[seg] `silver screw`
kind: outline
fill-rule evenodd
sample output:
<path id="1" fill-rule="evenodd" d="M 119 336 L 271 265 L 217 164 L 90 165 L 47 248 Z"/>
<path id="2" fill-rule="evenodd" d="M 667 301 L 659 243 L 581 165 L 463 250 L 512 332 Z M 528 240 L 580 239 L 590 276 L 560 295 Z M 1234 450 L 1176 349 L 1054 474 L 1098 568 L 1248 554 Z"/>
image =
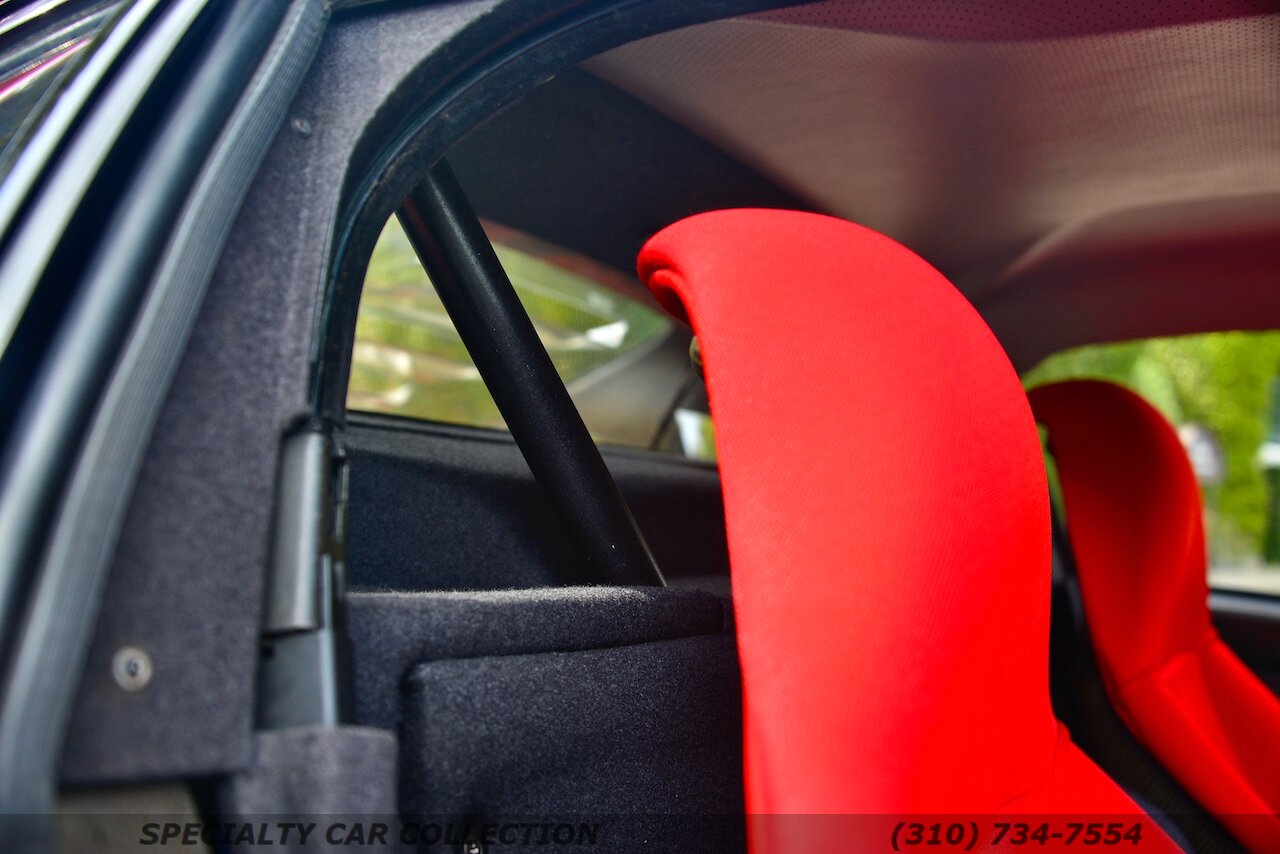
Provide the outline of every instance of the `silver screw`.
<path id="1" fill-rule="evenodd" d="M 291 123 L 293 129 L 300 137 L 307 138 L 312 134 L 313 130 L 312 124 L 308 119 L 301 117 L 295 117 Z"/>
<path id="2" fill-rule="evenodd" d="M 112 672 L 116 682 L 124 690 L 130 692 L 140 691 L 148 685 L 152 678 L 154 671 L 152 661 L 147 653 L 135 647 L 127 646 L 119 649 L 112 658 Z"/>

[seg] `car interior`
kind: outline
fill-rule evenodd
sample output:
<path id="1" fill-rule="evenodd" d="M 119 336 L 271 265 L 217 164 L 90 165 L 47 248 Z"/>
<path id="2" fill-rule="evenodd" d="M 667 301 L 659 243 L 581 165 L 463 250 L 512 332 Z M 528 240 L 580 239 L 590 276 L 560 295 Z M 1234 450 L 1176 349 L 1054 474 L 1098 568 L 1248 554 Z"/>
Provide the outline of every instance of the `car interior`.
<path id="1" fill-rule="evenodd" d="M 564 3 L 470 2 L 300 4 L 280 40 L 309 38 L 310 49 L 275 53 L 300 79 L 238 209 L 137 469 L 59 748 L 57 782 L 64 809 L 196 816 L 385 815 L 446 830 L 408 845 L 426 850 L 506 850 L 465 828 L 510 820 L 574 831 L 555 845 L 567 850 L 887 851 L 896 824 L 909 815 L 1085 817 L 1124 826 L 1109 846 L 1192 851 L 1280 851 L 1280 593 L 1215 583 L 1207 489 L 1169 412 L 1111 382 L 1071 379 L 1027 387 L 1036 365 L 1071 349 L 1212 333 L 1280 330 L 1280 9 L 1270 0 L 1151 1 L 877 0 Z M 488 283 L 510 281 L 520 321 L 498 326 Z M 122 650 L 147 660 L 146 683 L 121 680 Z M 72 848 L 93 837 L 82 821 L 62 829 Z M 1254 459 L 1227 459 L 1260 478 Z"/>

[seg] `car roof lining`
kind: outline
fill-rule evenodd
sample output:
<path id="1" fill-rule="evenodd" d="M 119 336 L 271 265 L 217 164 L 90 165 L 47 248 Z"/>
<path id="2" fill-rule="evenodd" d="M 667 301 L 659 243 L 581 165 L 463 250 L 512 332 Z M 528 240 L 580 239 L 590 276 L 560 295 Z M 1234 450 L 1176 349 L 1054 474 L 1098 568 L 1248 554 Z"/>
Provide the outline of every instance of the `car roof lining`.
<path id="1" fill-rule="evenodd" d="M 915 249 L 954 281 L 983 311 L 1020 369 L 1061 347 L 1101 340 L 1280 324 L 1280 307 L 1263 298 L 1274 260 L 1264 247 L 1280 238 L 1276 198 L 1280 185 L 1280 14 L 1253 3 L 1211 3 L 1191 9 L 1158 3 L 1135 4 L 1033 5 L 1014 14 L 1009 4 L 950 1 L 937 4 L 885 4 L 836 1 L 687 27 L 628 44 L 587 61 L 584 67 L 709 140 L 812 206 L 875 228 Z M 1177 270 L 1158 263 L 1160 254 L 1177 243 L 1187 263 Z M 1234 261 L 1243 241 L 1252 260 L 1246 271 Z M 1089 316 L 1125 305 L 1125 313 L 1096 322 Z"/>

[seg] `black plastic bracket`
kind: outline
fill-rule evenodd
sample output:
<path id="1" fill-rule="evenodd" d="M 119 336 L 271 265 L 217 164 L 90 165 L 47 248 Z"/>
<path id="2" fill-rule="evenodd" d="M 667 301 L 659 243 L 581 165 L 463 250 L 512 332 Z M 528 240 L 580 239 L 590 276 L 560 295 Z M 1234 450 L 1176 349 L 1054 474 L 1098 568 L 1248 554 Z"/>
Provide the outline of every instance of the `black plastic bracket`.
<path id="1" fill-rule="evenodd" d="M 347 486 L 347 462 L 325 430 L 311 425 L 287 435 L 283 444 L 273 539 L 273 552 L 267 584 L 258 675 L 258 725 L 261 730 L 313 725 L 335 726 L 352 719 L 351 656 L 345 626 L 345 582 L 344 529 Z"/>

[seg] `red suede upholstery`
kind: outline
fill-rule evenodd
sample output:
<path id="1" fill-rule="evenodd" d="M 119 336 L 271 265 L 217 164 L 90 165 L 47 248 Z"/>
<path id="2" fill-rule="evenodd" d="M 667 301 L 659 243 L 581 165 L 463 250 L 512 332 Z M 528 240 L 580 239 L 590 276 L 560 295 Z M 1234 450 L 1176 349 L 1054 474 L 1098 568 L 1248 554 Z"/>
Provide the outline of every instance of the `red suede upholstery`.
<path id="1" fill-rule="evenodd" d="M 1200 492 L 1192 468 L 1173 427 L 1152 407 L 1122 387 L 1095 381 L 1075 381 L 1037 388 L 1029 396 L 1037 418 L 1048 427 L 1050 445 L 1058 466 L 1068 524 L 1091 635 L 1111 701 L 1132 731 L 1200 803 L 1253 851 L 1280 851 L 1280 702 L 1226 647 L 1211 624 L 1207 605 L 1206 556 Z"/>
<path id="2" fill-rule="evenodd" d="M 734 210 L 692 216 L 655 235 L 640 253 L 639 274 L 669 311 L 691 321 L 700 340 L 716 431 L 725 502 L 745 706 L 746 793 L 752 852 L 882 850 L 888 835 L 855 840 L 824 837 L 822 821 L 768 819 L 782 815 L 958 813 L 986 817 L 999 813 L 1128 814 L 1145 821 L 1137 807 L 1073 745 L 1052 714 L 1048 696 L 1049 508 L 1038 435 L 1018 378 L 994 337 L 966 300 L 925 261 L 883 235 L 835 218 L 786 211 Z M 1173 845 L 1148 821 L 1142 851 Z"/>

